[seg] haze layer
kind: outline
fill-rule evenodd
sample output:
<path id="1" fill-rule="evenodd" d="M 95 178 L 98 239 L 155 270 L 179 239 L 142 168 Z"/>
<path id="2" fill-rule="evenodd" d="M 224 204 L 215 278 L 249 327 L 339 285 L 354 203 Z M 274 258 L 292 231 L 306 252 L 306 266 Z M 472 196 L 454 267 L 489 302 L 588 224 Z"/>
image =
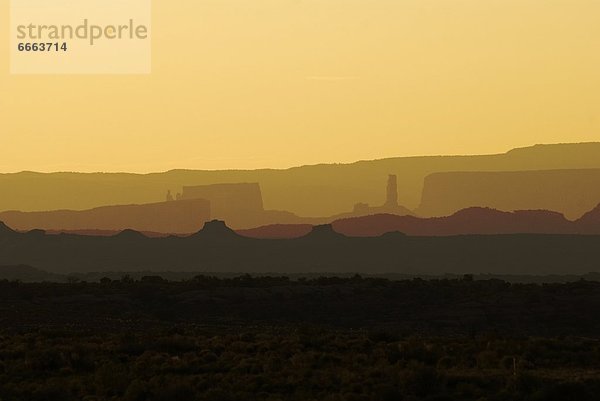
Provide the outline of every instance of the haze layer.
<path id="1" fill-rule="evenodd" d="M 599 140 L 600 114 L 600 55 L 598 51 L 600 3 L 586 0 L 555 1 L 505 0 L 447 2 L 443 0 L 259 0 L 204 0 L 197 2 L 153 2 L 153 62 L 151 75 L 113 76 L 16 76 L 0 70 L 0 148 L 6 150 L 0 159 L 0 171 L 162 171 L 174 168 L 214 169 L 279 167 L 411 155 L 497 153 L 536 143 L 577 142 Z M 8 67 L 8 29 L 0 29 L 0 64 Z M 8 26 L 8 0 L 0 0 L 0 26 Z"/>

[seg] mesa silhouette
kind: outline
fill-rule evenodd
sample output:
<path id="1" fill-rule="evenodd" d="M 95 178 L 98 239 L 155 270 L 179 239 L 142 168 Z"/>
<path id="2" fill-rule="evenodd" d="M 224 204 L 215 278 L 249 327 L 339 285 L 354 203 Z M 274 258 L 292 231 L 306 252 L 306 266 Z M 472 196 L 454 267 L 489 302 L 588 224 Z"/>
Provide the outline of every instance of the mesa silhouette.
<path id="1" fill-rule="evenodd" d="M 72 211 L 66 210 L 42 212 L 21 212 L 13 211 L 0 213 L 0 218 L 13 228 L 22 231 L 42 229 L 52 232 L 76 233 L 87 235 L 106 235 L 112 231 L 129 228 L 144 232 L 151 236 L 165 236 L 159 233 L 189 234 L 198 230 L 206 222 L 212 219 L 226 220 L 231 227 L 238 229 L 248 228 L 271 224 L 291 224 L 295 223 L 314 224 L 327 223 L 338 218 L 360 216 L 378 213 L 394 213 L 402 215 L 409 215 L 413 213 L 397 203 L 397 177 L 390 174 L 387 185 L 386 202 L 380 206 L 372 206 L 360 203 L 355 206 L 353 211 L 326 218 L 311 218 L 299 217 L 289 212 L 264 209 L 259 183 L 232 183 L 185 187 L 174 197 L 170 190 L 167 190 L 166 202 L 151 204 L 102 207 L 83 211 Z"/>
<path id="2" fill-rule="evenodd" d="M 14 229 L 21 231 L 41 229 L 51 232 L 59 232 L 89 235 L 109 235 L 124 229 L 132 229 L 146 233 L 151 236 L 165 236 L 160 234 L 190 234 L 199 230 L 205 222 L 215 219 L 220 219 L 231 222 L 232 226 L 238 228 L 251 227 L 278 222 L 296 223 L 304 221 L 291 213 L 280 211 L 270 211 L 263 208 L 260 187 L 257 183 L 230 183 L 188 187 L 184 187 L 183 194 L 177 194 L 177 201 L 168 190 L 167 197 L 169 201 L 147 204 L 105 206 L 87 210 L 61 210 L 32 212 L 12 211 L 0 212 L 0 219 Z"/>
<path id="3" fill-rule="evenodd" d="M 475 172 L 575 169 L 600 169 L 600 143 L 576 144 L 542 145 L 512 150 L 504 154 L 477 156 L 447 156 L 403 157 L 343 164 L 327 164 L 292 168 L 284 170 L 266 169 L 260 170 L 202 171 L 180 170 L 154 174 L 58 173 L 46 174 L 27 172 L 12 174 L 0 174 L 0 210 L 42 211 L 67 209 L 82 210 L 108 205 L 144 204 L 163 201 L 166 190 L 171 189 L 175 195 L 186 187 L 202 185 L 228 183 L 259 183 L 265 210 L 284 210 L 300 216 L 331 216 L 349 211 L 358 203 L 379 205 L 385 202 L 383 187 L 388 173 L 398 176 L 398 201 L 411 210 L 420 206 L 425 177 L 433 173 L 458 171 Z M 560 211 L 570 216 L 582 208 L 574 204 L 582 197 L 576 190 L 566 192 L 568 203 L 564 209 L 545 204 L 542 196 L 539 204 L 515 207 L 506 209 L 547 209 Z M 466 204 L 460 202 L 448 209 L 448 214 L 468 206 L 484 206 L 505 209 L 503 204 Z M 441 213 L 438 206 L 431 206 L 431 213 Z M 594 198 L 593 203 L 583 208 L 588 210 L 599 201 Z M 422 206 L 429 211 L 429 201 Z M 443 203 L 443 198 L 433 200 Z M 510 191 L 510 182 L 505 191 Z"/>
<path id="4" fill-rule="evenodd" d="M 421 204 L 416 210 L 417 214 L 424 216 L 446 216 L 459 210 L 475 206 L 483 206 L 506 211 L 518 210 L 539 209 L 559 211 L 571 219 L 576 219 L 600 203 L 600 169 L 574 169 L 564 170 L 501 172 L 442 172 L 432 174 L 425 178 L 423 194 Z"/>

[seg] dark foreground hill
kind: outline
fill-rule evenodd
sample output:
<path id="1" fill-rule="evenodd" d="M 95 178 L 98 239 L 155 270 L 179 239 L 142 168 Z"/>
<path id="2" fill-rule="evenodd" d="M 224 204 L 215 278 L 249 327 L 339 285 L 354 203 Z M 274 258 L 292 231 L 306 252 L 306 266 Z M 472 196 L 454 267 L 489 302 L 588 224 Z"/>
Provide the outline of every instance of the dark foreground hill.
<path id="1" fill-rule="evenodd" d="M 111 237 L 102 237 L 67 235 L 46 235 L 42 230 L 22 234 L 0 227 L 0 265 L 17 265 L 24 264 L 55 273 L 114 271 L 165 271 L 309 273 L 313 272 L 346 273 L 350 272 L 424 274 L 463 273 L 524 274 L 583 274 L 599 270 L 600 258 L 600 236 L 564 235 L 538 235 L 530 234 L 506 235 L 431 237 L 414 237 L 395 232 L 372 238 L 357 238 L 347 237 L 334 231 L 331 226 L 317 226 L 307 236 L 289 240 L 262 240 L 243 237 L 226 227 L 223 222 L 215 221 L 206 224 L 202 231 L 188 237 L 149 238 L 137 232 L 128 230 Z"/>

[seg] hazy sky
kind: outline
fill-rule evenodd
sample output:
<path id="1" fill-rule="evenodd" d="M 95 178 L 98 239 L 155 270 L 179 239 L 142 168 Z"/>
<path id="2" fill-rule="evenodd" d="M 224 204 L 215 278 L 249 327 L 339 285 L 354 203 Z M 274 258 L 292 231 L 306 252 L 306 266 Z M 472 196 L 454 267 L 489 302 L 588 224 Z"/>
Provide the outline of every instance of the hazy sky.
<path id="1" fill-rule="evenodd" d="M 282 167 L 323 162 L 341 162 L 405 155 L 494 153 L 537 143 L 593 141 L 600 139 L 600 1 L 590 0 L 191 0 L 153 1 L 153 74 L 146 76 L 9 76 L 8 0 L 0 1 L 0 171 L 158 171 L 176 168 L 200 168 L 204 169 Z"/>

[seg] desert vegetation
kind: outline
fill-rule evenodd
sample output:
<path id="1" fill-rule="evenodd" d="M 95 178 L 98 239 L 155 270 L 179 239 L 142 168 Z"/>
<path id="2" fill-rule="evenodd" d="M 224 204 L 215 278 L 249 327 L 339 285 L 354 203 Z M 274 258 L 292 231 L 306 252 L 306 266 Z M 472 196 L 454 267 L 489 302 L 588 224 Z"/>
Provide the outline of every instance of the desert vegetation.
<path id="1" fill-rule="evenodd" d="M 455 279 L 394 281 L 380 278 L 346 277 L 323 277 L 291 279 L 287 277 L 257 277 L 245 276 L 226 278 L 200 276 L 183 281 L 168 281 L 156 275 L 135 280 L 128 276 L 89 283 L 74 278 L 68 283 L 25 283 L 0 280 L 0 400 L 26 400 L 462 400 L 593 400 L 600 389 L 600 327 L 595 318 L 600 307 L 600 283 L 582 280 L 564 284 L 512 284 L 499 280 L 473 280 L 471 276 Z"/>

